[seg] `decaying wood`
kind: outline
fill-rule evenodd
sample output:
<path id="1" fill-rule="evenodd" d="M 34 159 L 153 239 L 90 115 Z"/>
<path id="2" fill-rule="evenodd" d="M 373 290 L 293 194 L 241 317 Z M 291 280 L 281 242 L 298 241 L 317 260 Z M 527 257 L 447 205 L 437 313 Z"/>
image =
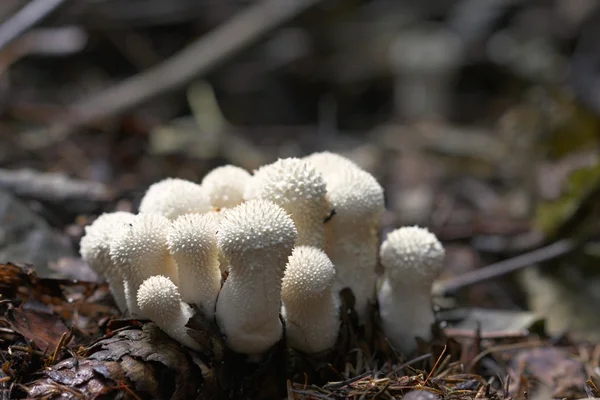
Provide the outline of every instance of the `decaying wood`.
<path id="1" fill-rule="evenodd" d="M 110 191 L 104 184 L 98 182 L 72 179 L 63 174 L 55 173 L 45 173 L 26 169 L 20 170 L 12 170 L 0 169 L 0 188 L 24 198 L 32 199 L 54 203 L 64 204 L 74 201 L 82 201 L 96 203 L 107 201 L 113 197 Z"/>

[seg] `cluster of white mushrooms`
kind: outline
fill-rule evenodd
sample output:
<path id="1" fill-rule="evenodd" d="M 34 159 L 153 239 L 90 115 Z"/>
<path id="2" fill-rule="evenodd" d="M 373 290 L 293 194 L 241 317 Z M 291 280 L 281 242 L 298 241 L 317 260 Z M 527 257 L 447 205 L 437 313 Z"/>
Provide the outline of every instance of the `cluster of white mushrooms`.
<path id="1" fill-rule="evenodd" d="M 406 353 L 415 350 L 415 335 L 427 339 L 434 319 L 430 299 L 431 285 L 443 267 L 444 249 L 435 236 L 421 227 L 405 227 L 393 231 L 379 248 L 380 219 L 384 210 L 383 189 L 371 175 L 346 158 L 328 151 L 301 158 L 285 158 L 260 168 L 252 173 L 231 165 L 217 168 L 208 173 L 200 184 L 180 179 L 166 179 L 150 186 L 142 199 L 138 214 L 123 212 L 104 213 L 87 227 L 80 245 L 82 258 L 99 274 L 105 278 L 119 308 L 131 317 L 151 320 L 169 335 L 184 345 L 196 350 L 200 347 L 187 333 L 186 324 L 198 309 L 205 318 L 215 320 L 229 348 L 257 359 L 281 339 L 284 331 L 280 314 L 285 322 L 286 341 L 291 348 L 309 354 L 325 351 L 334 346 L 340 329 L 340 290 L 350 287 L 355 297 L 355 309 L 360 321 L 365 322 L 370 303 L 378 301 L 384 330 L 393 346 Z M 376 294 L 376 269 L 378 255 L 385 270 L 380 288 Z"/>

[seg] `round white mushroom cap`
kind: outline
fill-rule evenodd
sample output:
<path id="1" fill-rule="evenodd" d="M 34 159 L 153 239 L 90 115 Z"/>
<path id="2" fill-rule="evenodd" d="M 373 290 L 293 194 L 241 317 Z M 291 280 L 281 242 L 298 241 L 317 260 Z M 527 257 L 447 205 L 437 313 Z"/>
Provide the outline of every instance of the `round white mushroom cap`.
<path id="1" fill-rule="evenodd" d="M 380 218 L 384 210 L 384 195 L 383 188 L 372 175 L 347 158 L 331 152 L 322 152 L 311 154 L 303 159 L 314 166 L 322 175 L 327 185 L 327 193 L 330 204 L 337 213 L 344 215 L 344 220 L 348 220 L 353 215 L 358 222 L 368 218 L 376 219 Z"/>
<path id="2" fill-rule="evenodd" d="M 251 179 L 251 174 L 244 169 L 233 165 L 225 165 L 215 168 L 206 174 L 201 183 L 208 196 L 213 207 L 218 208 L 231 208 L 245 201 L 243 197 L 247 182 Z"/>
<path id="3" fill-rule="evenodd" d="M 179 280 L 179 289 L 184 302 L 195 304 L 202 309 L 205 315 L 210 318 L 214 315 L 214 309 L 217 296 L 221 287 L 221 273 L 218 260 L 219 250 L 217 246 L 217 225 L 214 217 L 209 214 L 189 214 L 178 217 L 173 223 L 168 232 L 167 239 L 170 252 L 177 263 Z"/>
<path id="4" fill-rule="evenodd" d="M 172 281 L 177 282 L 177 267 L 169 252 L 167 242 L 167 234 L 171 224 L 170 220 L 158 214 L 141 213 L 137 215 L 122 234 L 114 238 L 110 245 L 110 255 L 111 259 L 122 275 L 125 281 L 125 291 L 129 312 L 136 317 L 143 317 L 139 312 L 136 299 L 138 289 L 144 280 L 153 275 L 167 275 Z"/>
<path id="5" fill-rule="evenodd" d="M 155 323 L 170 336 L 184 345 L 196 350 L 200 350 L 199 344 L 192 339 L 186 332 L 186 324 L 193 315 L 193 311 L 189 305 L 181 301 L 180 293 L 177 287 L 168 277 L 157 275 L 148 278 L 143 282 L 138 291 L 137 296 L 137 303 L 139 308 L 142 313 Z"/>
<path id="6" fill-rule="evenodd" d="M 282 326 L 279 317 L 281 298 L 281 283 L 287 259 L 291 253 L 297 237 L 296 229 L 292 220 L 283 209 L 271 202 L 263 200 L 251 200 L 224 212 L 219 226 L 218 237 L 219 247 L 229 263 L 229 275 L 220 292 L 216 308 L 216 318 L 222 333 L 226 336 L 226 343 L 234 351 L 256 356 L 266 351 L 282 338 Z"/>
<path id="7" fill-rule="evenodd" d="M 356 168 L 360 169 L 360 167 L 351 160 L 338 154 L 326 151 L 322 152 L 313 153 L 303 158 L 313 165 L 324 175 L 336 174 L 342 168 Z"/>
<path id="8" fill-rule="evenodd" d="M 414 226 L 410 227 L 402 227 L 391 232 L 381 246 L 380 253 L 381 263 L 385 270 L 385 274 L 394 282 L 408 283 L 412 285 L 421 283 L 429 288 L 442 271 L 445 253 L 444 248 L 435 235 L 426 228 Z"/>
<path id="9" fill-rule="evenodd" d="M 290 216 L 280 207 L 271 201 L 263 200 L 252 200 L 241 204 L 236 207 L 224 211 L 218 229 L 218 243 L 226 258 L 230 261 L 243 261 L 248 254 L 260 253 L 268 260 L 286 260 L 290 254 L 297 238 L 297 230 Z M 285 264 L 278 267 L 283 272 Z M 271 268 L 269 265 L 264 268 Z"/>
<path id="10" fill-rule="evenodd" d="M 127 310 L 123 285 L 123 278 L 118 270 L 113 263 L 110 257 L 110 243 L 114 237 L 118 235 L 125 230 L 134 218 L 134 214 L 127 212 L 118 211 L 100 215 L 93 223 L 85 227 L 85 235 L 81 238 L 80 245 L 80 254 L 82 258 L 95 272 L 103 277 L 107 282 L 119 309 L 123 312 Z"/>
<path id="11" fill-rule="evenodd" d="M 288 260 L 282 284 L 282 297 L 284 301 L 289 301 L 299 305 L 305 300 L 319 299 L 331 289 L 335 276 L 335 268 L 332 262 L 322 250 L 311 246 L 299 246 L 294 248 L 292 253 Z"/>
<path id="12" fill-rule="evenodd" d="M 372 175 L 365 171 L 358 169 L 347 168 L 340 171 L 336 174 L 326 178 L 327 184 L 328 199 L 336 214 L 332 219 L 337 217 L 337 220 L 345 224 L 362 224 L 367 223 L 371 225 L 378 225 L 381 217 L 384 211 L 384 192 L 382 187 Z"/>
<path id="13" fill-rule="evenodd" d="M 211 206 L 209 198 L 204 189 L 200 185 L 193 182 L 177 178 L 166 178 L 150 186 L 142 199 L 139 208 L 140 213 L 152 213 L 159 214 L 169 219 L 173 220 L 179 216 L 184 214 L 197 213 L 204 213 L 211 210 Z"/>
<path id="14" fill-rule="evenodd" d="M 296 158 L 285 158 L 260 168 L 254 173 L 247 186 L 244 195 L 245 200 L 260 199 L 272 201 L 289 213 L 296 226 L 298 233 L 297 245 L 309 245 L 324 248 L 324 219 L 327 215 L 326 185 L 322 176 L 309 162 Z"/>
<path id="15" fill-rule="evenodd" d="M 289 258 L 282 284 L 282 297 L 283 305 L 282 312 L 286 322 L 286 335 L 289 346 L 309 354 L 324 351 L 334 346 L 339 333 L 340 324 L 339 315 L 339 296 L 331 289 L 335 278 L 335 267 L 324 252 L 317 248 L 309 246 L 300 246 L 295 248 Z"/>

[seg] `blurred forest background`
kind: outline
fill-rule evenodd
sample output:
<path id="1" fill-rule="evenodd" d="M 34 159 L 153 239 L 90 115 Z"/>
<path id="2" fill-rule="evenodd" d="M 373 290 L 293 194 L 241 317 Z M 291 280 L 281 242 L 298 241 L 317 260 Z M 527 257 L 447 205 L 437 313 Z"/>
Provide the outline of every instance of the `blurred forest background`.
<path id="1" fill-rule="evenodd" d="M 546 318 L 548 333 L 600 341 L 600 253 L 597 218 L 600 182 L 600 5 L 597 0 L 132 0 L 31 0 L 2 0 L 0 10 L 0 261 L 31 262 L 43 276 L 67 276 L 82 279 L 96 279 L 78 260 L 78 243 L 89 217 L 114 209 L 134 210 L 147 185 L 169 175 L 197 181 L 210 169 L 228 162 L 251 170 L 280 157 L 299 156 L 324 149 L 344 154 L 374 174 L 386 190 L 385 230 L 412 223 L 430 227 L 447 246 L 447 268 L 438 294 L 454 294 L 458 305 L 511 310 L 530 310 Z M 484 266 L 501 261 L 492 277 L 477 272 Z M 512 316 L 501 323 L 506 330 L 515 322 Z"/>

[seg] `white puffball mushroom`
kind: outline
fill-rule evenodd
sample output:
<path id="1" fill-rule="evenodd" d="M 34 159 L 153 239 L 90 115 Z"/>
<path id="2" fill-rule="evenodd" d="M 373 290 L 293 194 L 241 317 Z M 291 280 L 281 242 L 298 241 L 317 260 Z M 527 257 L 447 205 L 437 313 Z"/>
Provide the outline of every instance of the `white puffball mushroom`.
<path id="1" fill-rule="evenodd" d="M 326 175 L 334 174 L 340 168 L 361 168 L 351 160 L 339 154 L 326 151 L 322 152 L 316 152 L 302 158 L 314 166 L 322 173 Z"/>
<path id="2" fill-rule="evenodd" d="M 221 274 L 218 257 L 219 251 L 217 244 L 217 225 L 213 216 L 208 214 L 187 214 L 179 217 L 173 222 L 168 232 L 167 239 L 170 252 L 177 263 L 179 282 L 179 289 L 182 298 L 185 302 L 194 304 L 203 310 L 205 316 L 212 319 L 217 296 L 221 287 Z"/>
<path id="3" fill-rule="evenodd" d="M 220 292 L 216 308 L 216 318 L 221 331 L 226 337 L 226 343 L 233 351 L 258 357 L 281 339 L 282 333 L 282 326 L 279 316 L 281 300 L 281 284 L 286 263 L 297 238 L 297 231 L 291 218 L 282 208 L 269 201 L 261 200 L 251 200 L 224 212 L 217 235 L 219 247 L 229 262 L 229 275 Z"/>
<path id="4" fill-rule="evenodd" d="M 442 271 L 445 254 L 444 248 L 435 235 L 425 228 L 414 226 L 399 228 L 388 234 L 386 240 L 382 243 L 380 251 L 381 263 L 384 268 L 383 281 L 378 294 L 379 307 L 383 330 L 393 346 L 407 353 L 415 351 L 417 344 L 414 337 L 420 337 L 426 340 L 430 339 L 431 326 L 435 319 L 431 301 L 431 289 L 434 281 Z"/>
<path id="5" fill-rule="evenodd" d="M 156 275 L 164 275 L 170 278 L 174 283 L 178 283 L 177 267 L 168 249 L 167 240 L 167 234 L 171 225 L 171 221 L 160 214 L 141 213 L 136 216 L 122 234 L 114 238 L 110 244 L 110 256 L 112 261 L 121 273 L 125 281 L 125 293 L 128 308 L 133 317 L 145 317 L 140 312 L 136 302 L 138 288 L 146 278 Z"/>
<path id="6" fill-rule="evenodd" d="M 290 215 L 298 231 L 298 237 L 297 246 L 306 245 L 324 248 L 324 220 L 327 215 L 326 186 L 322 176 L 312 165 L 305 161 L 297 158 L 285 158 L 260 168 L 254 173 L 247 186 L 244 195 L 245 200 L 258 199 L 269 200 L 281 207 Z"/>
<path id="7" fill-rule="evenodd" d="M 134 218 L 134 214 L 128 212 L 119 211 L 101 214 L 93 223 L 85 227 L 85 233 L 80 242 L 80 254 L 83 260 L 98 274 L 106 281 L 118 307 L 121 312 L 127 312 L 127 306 L 125 298 L 123 277 L 110 258 L 110 243 L 112 239 L 125 229 Z"/>
<path id="8" fill-rule="evenodd" d="M 338 294 L 333 291 L 332 287 L 335 277 L 335 267 L 322 249 L 309 246 L 299 246 L 294 249 L 288 261 L 283 280 L 282 289 L 282 312 L 286 325 L 286 334 L 287 342 L 291 348 L 310 354 L 318 353 L 333 348 L 338 336 L 340 327 L 339 311 L 340 303 Z"/>
<path id="9" fill-rule="evenodd" d="M 181 296 L 177 287 L 169 278 L 161 275 L 157 275 L 147 278 L 141 285 L 137 293 L 137 303 L 141 312 L 172 338 L 184 345 L 195 350 L 201 350 L 200 345 L 187 334 L 186 325 L 194 313 L 190 306 L 181 300 Z"/>
<path id="10" fill-rule="evenodd" d="M 335 290 L 339 291 L 346 287 L 351 289 L 355 298 L 355 309 L 361 322 L 366 320 L 369 302 L 374 300 L 380 223 L 384 208 L 384 198 L 383 189 L 373 176 L 359 167 L 350 160 L 334 153 L 324 152 L 310 155 L 304 159 L 311 162 L 322 175 L 327 185 L 327 199 L 334 214 L 325 225 L 325 251 L 335 266 L 336 270 Z"/>
<path id="11" fill-rule="evenodd" d="M 233 165 L 225 165 L 216 168 L 208 172 L 204 177 L 201 184 L 208 196 L 213 207 L 216 208 L 231 208 L 244 202 L 243 195 L 247 182 L 251 179 L 251 174 L 244 169 Z"/>
<path id="12" fill-rule="evenodd" d="M 139 208 L 140 213 L 152 213 L 159 214 L 171 220 L 175 219 L 181 215 L 193 213 L 206 213 L 212 209 L 209 198 L 205 191 L 200 185 L 193 182 L 177 178 L 167 178 L 151 185 L 147 190 L 141 201 Z"/>

